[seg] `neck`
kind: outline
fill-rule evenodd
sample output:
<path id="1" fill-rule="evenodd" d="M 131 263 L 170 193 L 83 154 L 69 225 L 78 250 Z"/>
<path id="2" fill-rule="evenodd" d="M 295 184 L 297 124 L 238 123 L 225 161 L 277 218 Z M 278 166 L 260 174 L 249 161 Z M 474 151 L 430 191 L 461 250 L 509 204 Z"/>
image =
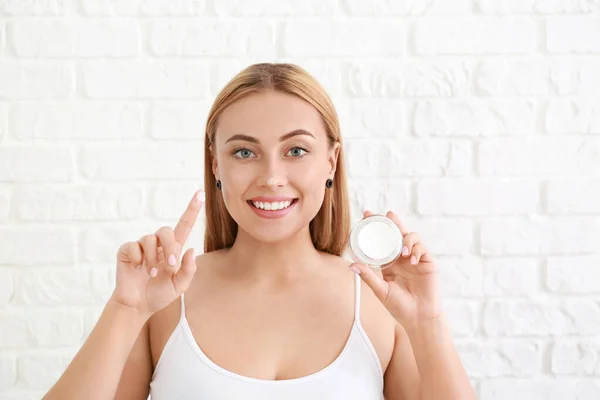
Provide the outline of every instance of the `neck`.
<path id="1" fill-rule="evenodd" d="M 319 268 L 321 256 L 312 243 L 308 226 L 291 237 L 281 241 L 270 243 L 262 242 L 254 238 L 246 232 L 240 229 L 237 234 L 236 239 L 229 253 L 231 260 L 231 267 L 236 269 L 238 276 L 265 282 L 283 282 L 293 280 L 311 273 Z"/>

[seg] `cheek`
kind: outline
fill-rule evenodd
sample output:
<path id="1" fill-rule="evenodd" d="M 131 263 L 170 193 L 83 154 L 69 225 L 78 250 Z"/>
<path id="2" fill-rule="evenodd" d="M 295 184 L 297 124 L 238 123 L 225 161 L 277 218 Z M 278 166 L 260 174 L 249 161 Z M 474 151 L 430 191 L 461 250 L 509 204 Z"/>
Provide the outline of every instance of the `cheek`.
<path id="1" fill-rule="evenodd" d="M 241 165 L 226 161 L 220 164 L 220 168 L 219 171 L 223 186 L 222 192 L 225 203 L 228 209 L 230 209 L 233 214 L 235 209 L 240 207 L 239 200 L 246 192 L 248 188 L 248 184 L 252 179 L 252 168 L 245 168 Z"/>
<path id="2" fill-rule="evenodd" d="M 252 166 L 248 164 L 244 164 L 227 156 L 222 158 L 219 165 L 219 173 L 224 185 L 227 184 L 232 190 L 240 187 L 243 183 L 248 182 L 252 175 Z"/>
<path id="3" fill-rule="evenodd" d="M 324 173 L 324 169 L 314 165 L 310 166 L 307 166 L 296 173 L 295 185 L 301 193 L 307 205 L 313 205 L 316 207 L 320 207 L 321 202 L 323 201 L 325 190 L 325 182 L 327 178 L 326 174 Z"/>
<path id="4" fill-rule="evenodd" d="M 328 167 L 322 162 L 312 162 L 308 163 L 303 163 L 302 165 L 298 165 L 295 169 L 295 175 L 300 181 L 305 182 L 305 185 L 314 189 L 316 187 L 315 185 L 322 181 L 324 186 L 327 178 L 327 173 Z"/>

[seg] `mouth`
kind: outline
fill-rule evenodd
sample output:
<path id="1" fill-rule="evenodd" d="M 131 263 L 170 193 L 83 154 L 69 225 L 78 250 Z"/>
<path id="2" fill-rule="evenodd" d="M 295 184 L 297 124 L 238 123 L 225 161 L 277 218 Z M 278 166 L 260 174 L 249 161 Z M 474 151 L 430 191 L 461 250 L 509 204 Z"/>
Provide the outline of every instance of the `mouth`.
<path id="1" fill-rule="evenodd" d="M 252 207 L 259 210 L 264 211 L 279 211 L 287 209 L 292 207 L 299 199 L 295 198 L 293 199 L 284 200 L 278 201 L 260 201 L 248 200 L 247 203 Z"/>
<path id="2" fill-rule="evenodd" d="M 294 198 L 285 196 L 274 196 L 264 197 L 256 197 L 247 201 L 247 202 L 252 210 L 258 217 L 271 220 L 283 218 L 290 213 L 298 202 L 298 198 Z"/>

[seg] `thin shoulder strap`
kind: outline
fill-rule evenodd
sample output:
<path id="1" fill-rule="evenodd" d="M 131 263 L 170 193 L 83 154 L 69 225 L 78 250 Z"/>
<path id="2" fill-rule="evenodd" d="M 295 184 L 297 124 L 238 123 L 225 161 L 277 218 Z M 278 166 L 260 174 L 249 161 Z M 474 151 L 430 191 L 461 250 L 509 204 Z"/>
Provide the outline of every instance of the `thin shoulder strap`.
<path id="1" fill-rule="evenodd" d="M 361 283 L 361 279 L 358 274 L 354 274 L 355 276 L 355 317 L 354 317 L 356 322 L 360 322 L 360 313 Z"/>
<path id="2" fill-rule="evenodd" d="M 182 293 L 180 297 L 181 299 L 181 309 L 180 320 L 184 320 L 185 318 L 185 306 L 184 297 L 184 293 Z"/>

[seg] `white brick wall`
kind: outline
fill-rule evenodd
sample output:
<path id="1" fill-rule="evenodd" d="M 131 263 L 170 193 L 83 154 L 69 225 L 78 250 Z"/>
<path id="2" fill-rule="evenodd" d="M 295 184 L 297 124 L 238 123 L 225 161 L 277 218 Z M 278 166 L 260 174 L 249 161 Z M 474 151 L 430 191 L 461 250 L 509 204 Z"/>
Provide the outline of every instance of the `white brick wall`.
<path id="1" fill-rule="evenodd" d="M 93 326 L 113 284 L 114 255 L 120 244 L 166 224 L 174 224 L 192 191 L 203 181 L 202 134 L 209 106 L 222 85 L 244 66 L 257 61 L 292 61 L 305 67 L 323 83 L 338 107 L 346 145 L 354 220 L 365 206 L 380 212 L 392 208 L 402 215 L 413 230 L 419 231 L 440 262 L 444 303 L 464 363 L 482 400 L 600 399 L 600 0 L 259 0 L 0 0 L 0 400 L 39 398 L 58 377 Z M 189 240 L 201 248 L 202 220 Z"/>

